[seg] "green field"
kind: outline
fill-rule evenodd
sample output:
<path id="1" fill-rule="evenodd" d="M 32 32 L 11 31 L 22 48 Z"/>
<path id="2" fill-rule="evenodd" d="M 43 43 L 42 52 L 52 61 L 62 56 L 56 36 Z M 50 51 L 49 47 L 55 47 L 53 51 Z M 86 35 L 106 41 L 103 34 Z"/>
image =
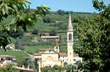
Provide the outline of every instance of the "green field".
<path id="1" fill-rule="evenodd" d="M 44 46 L 28 46 L 24 48 L 24 50 L 30 53 L 36 53 L 37 52 L 38 53 L 40 48 L 53 48 L 53 46 L 46 45 Z"/>
<path id="2" fill-rule="evenodd" d="M 24 59 L 25 58 L 30 56 L 28 54 L 23 52 L 24 51 L 5 51 L 7 52 L 3 51 L 0 51 L 0 55 L 11 55 L 16 57 L 16 62 L 19 64 L 21 64 Z"/>
<path id="3" fill-rule="evenodd" d="M 40 48 L 54 48 L 54 46 L 49 45 L 51 46 L 46 45 L 42 46 L 28 46 L 23 49 L 29 53 L 38 53 Z M 66 52 L 67 51 L 67 47 L 65 45 L 63 46 L 64 45 L 60 46 L 60 52 Z"/>

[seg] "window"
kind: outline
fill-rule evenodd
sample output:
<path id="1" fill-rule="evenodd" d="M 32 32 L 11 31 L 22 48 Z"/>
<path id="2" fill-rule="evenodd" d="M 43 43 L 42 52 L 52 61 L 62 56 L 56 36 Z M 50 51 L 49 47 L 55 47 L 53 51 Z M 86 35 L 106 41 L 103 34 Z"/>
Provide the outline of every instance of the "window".
<path id="1" fill-rule="evenodd" d="M 51 52 L 51 50 L 48 51 Z"/>
<path id="2" fill-rule="evenodd" d="M 71 56 L 71 53 L 70 54 Z"/>
<path id="3" fill-rule="evenodd" d="M 73 60 L 76 61 L 76 59 Z"/>
<path id="4" fill-rule="evenodd" d="M 72 35 L 70 33 L 69 35 L 69 40 L 73 39 L 72 38 Z"/>

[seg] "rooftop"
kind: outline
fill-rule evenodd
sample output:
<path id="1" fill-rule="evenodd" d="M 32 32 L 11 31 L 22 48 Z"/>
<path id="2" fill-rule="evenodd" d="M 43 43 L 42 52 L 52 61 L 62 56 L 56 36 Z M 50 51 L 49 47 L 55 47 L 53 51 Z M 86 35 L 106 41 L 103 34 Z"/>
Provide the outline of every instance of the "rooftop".
<path id="1" fill-rule="evenodd" d="M 60 56 L 65 56 L 66 58 L 67 54 L 68 53 L 59 53 Z M 40 53 L 34 53 L 35 56 L 40 56 L 42 54 Z M 78 54 L 74 54 L 75 57 L 79 55 Z"/>
<path id="2" fill-rule="evenodd" d="M 59 38 L 59 36 L 41 36 L 41 38 Z"/>
<path id="3" fill-rule="evenodd" d="M 15 56 L 7 55 L 0 55 L 0 58 L 6 58 L 8 57 L 13 58 L 17 58 Z"/>
<path id="4" fill-rule="evenodd" d="M 59 53 L 60 56 L 67 56 L 67 53 Z M 74 54 L 74 56 L 78 56 L 78 54 Z"/>

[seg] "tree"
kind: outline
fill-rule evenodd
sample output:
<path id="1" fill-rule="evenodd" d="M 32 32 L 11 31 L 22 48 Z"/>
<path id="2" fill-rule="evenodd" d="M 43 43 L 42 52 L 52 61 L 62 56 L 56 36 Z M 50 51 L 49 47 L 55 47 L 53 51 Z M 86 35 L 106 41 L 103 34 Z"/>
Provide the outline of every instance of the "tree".
<path id="1" fill-rule="evenodd" d="M 30 58 L 24 58 L 23 65 L 27 68 L 29 65 L 31 68 L 35 68 L 34 67 L 33 63 Z"/>
<path id="2" fill-rule="evenodd" d="M 58 25 L 59 29 L 66 30 L 67 28 L 67 24 L 63 23 L 59 23 Z"/>
<path id="3" fill-rule="evenodd" d="M 80 55 L 81 56 L 84 58 L 84 69 L 86 70 L 100 72 L 109 72 L 110 70 L 108 66 L 109 64 L 110 66 L 110 47 L 109 49 L 110 45 L 109 43 L 110 39 L 110 5 L 106 6 L 108 5 L 104 5 L 104 2 L 102 1 L 99 2 L 98 0 L 94 0 L 93 2 L 93 6 L 98 10 L 100 11 L 99 14 L 97 14 L 90 18 L 90 17 L 85 19 L 85 20 L 79 22 L 77 29 L 77 33 L 80 41 L 83 47 L 84 48 L 80 48 L 78 51 L 80 52 L 78 52 Z"/>
<path id="4" fill-rule="evenodd" d="M 59 11 L 58 9 L 57 13 L 60 15 L 64 15 L 65 13 L 65 11 L 64 11 L 60 9 Z"/>
<path id="5" fill-rule="evenodd" d="M 34 34 L 38 35 L 39 30 L 35 28 L 32 32 L 32 34 Z"/>
<path id="6" fill-rule="evenodd" d="M 46 67 L 41 68 L 41 71 L 44 72 L 48 72 L 50 68 L 46 66 Z"/>
<path id="7" fill-rule="evenodd" d="M 58 71 L 56 72 L 61 72 L 65 69 L 63 67 L 56 65 L 54 65 L 53 68 L 55 72 Z"/>
<path id="8" fill-rule="evenodd" d="M 12 64 L 9 64 L 5 67 L 0 67 L 0 72 L 20 72 L 20 71 L 15 69 Z"/>
<path id="9" fill-rule="evenodd" d="M 55 29 L 54 29 L 52 30 L 51 30 L 49 35 L 52 36 L 56 36 L 57 33 Z"/>
<path id="10" fill-rule="evenodd" d="M 65 66 L 65 70 L 68 72 L 75 72 L 73 71 L 77 70 L 77 65 L 73 64 L 74 65 L 70 64 Z"/>
<path id="11" fill-rule="evenodd" d="M 44 17 L 43 20 L 44 23 L 51 23 L 52 21 L 52 19 L 48 17 Z"/>
<path id="12" fill-rule="evenodd" d="M 26 0 L 0 0 L 0 31 L 4 31 L 4 34 L 0 35 L 0 46 L 2 46 L 6 51 L 5 47 L 10 40 L 11 40 L 10 38 L 11 36 L 9 34 L 10 31 L 16 31 L 20 29 L 21 31 L 21 29 L 25 31 L 28 29 L 26 28 L 31 28 L 34 24 L 33 22 L 37 20 L 38 16 L 38 15 L 45 16 L 49 9 L 48 7 L 44 5 L 37 7 L 35 11 L 31 12 L 27 7 L 27 4 L 30 4 L 30 2 Z"/>
<path id="13" fill-rule="evenodd" d="M 41 68 L 41 71 L 43 72 L 63 72 L 64 68 L 63 70 L 63 67 L 56 65 L 52 66 L 54 67 L 46 67 L 48 66 Z"/>
<path id="14" fill-rule="evenodd" d="M 35 68 L 38 72 L 38 60 L 40 60 L 36 58 L 34 61 Z"/>
<path id="15" fill-rule="evenodd" d="M 20 49 L 20 41 L 19 36 L 17 39 L 16 37 L 15 48 L 16 49 Z"/>
<path id="16" fill-rule="evenodd" d="M 12 35 L 10 36 L 16 39 L 17 37 L 22 38 L 22 37 L 24 34 L 24 32 L 20 30 L 16 30 L 18 31 L 10 31 L 10 33 L 8 34 Z"/>

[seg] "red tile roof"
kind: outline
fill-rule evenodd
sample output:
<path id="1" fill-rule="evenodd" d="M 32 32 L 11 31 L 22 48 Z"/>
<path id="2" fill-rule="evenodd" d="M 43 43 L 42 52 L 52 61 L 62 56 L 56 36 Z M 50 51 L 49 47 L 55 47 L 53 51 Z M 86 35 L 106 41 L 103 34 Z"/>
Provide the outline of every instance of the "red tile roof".
<path id="1" fill-rule="evenodd" d="M 59 53 L 60 56 L 67 56 L 67 54 L 65 53 Z"/>
<path id="2" fill-rule="evenodd" d="M 56 42 L 56 46 L 59 46 L 59 44 L 57 40 Z"/>
<path id="3" fill-rule="evenodd" d="M 59 53 L 60 56 L 67 56 L 67 53 Z M 40 53 L 34 53 L 35 56 L 40 56 L 42 54 Z M 74 54 L 74 56 L 78 56 L 78 54 Z"/>

